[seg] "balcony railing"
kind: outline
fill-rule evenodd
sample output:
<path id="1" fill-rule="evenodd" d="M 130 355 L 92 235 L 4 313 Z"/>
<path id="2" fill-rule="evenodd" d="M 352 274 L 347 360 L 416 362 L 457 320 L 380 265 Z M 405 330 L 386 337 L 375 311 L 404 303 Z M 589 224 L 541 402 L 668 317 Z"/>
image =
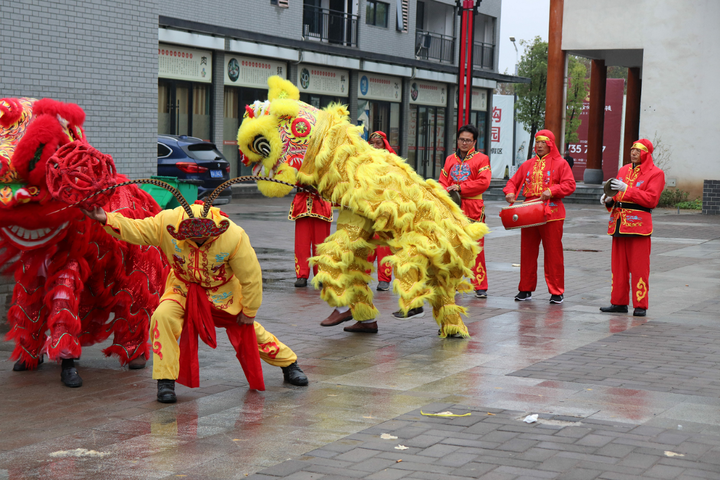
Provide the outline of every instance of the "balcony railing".
<path id="1" fill-rule="evenodd" d="M 473 48 L 473 65 L 480 68 L 493 70 L 494 66 L 494 62 L 495 46 L 492 44 L 479 42 L 475 42 Z"/>
<path id="2" fill-rule="evenodd" d="M 445 63 L 454 63 L 455 42 L 454 37 L 436 33 L 429 32 L 421 30 L 416 30 L 416 57 L 420 59 L 429 60 Z"/>
<path id="3" fill-rule="evenodd" d="M 344 12 L 321 8 L 305 4 L 303 14 L 303 35 L 305 39 L 314 40 L 326 43 L 338 44 L 351 47 L 357 47 L 358 33 L 358 15 L 349 14 Z"/>

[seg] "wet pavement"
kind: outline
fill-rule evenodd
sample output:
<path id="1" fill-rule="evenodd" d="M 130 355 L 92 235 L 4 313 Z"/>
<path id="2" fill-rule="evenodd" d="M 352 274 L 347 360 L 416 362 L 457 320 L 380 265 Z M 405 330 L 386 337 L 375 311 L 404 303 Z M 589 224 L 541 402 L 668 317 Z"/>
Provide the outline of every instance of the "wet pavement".
<path id="1" fill-rule="evenodd" d="M 223 207 L 249 234 L 264 270 L 264 302 L 257 319 L 295 351 L 312 384 L 306 388 L 284 384 L 280 369 L 264 364 L 266 392 L 250 391 L 227 339 L 220 333 L 216 350 L 200 345 L 200 389 L 177 388 L 178 404 L 157 404 L 150 370 L 128 371 L 100 353 L 102 346 L 86 347 L 78 367 L 85 386 L 72 390 L 61 385 L 58 365 L 45 363 L 36 372 L 12 372 L 9 360 L 0 371 L 0 479 L 165 478 L 231 479 L 256 478 L 483 479 L 576 478 L 580 479 L 683 478 L 720 479 L 720 218 L 670 210 L 655 210 L 648 317 L 600 313 L 597 308 L 610 303 L 610 238 L 605 235 L 607 214 L 601 206 L 569 205 L 564 238 L 566 277 L 565 304 L 552 306 L 542 276 L 532 302 L 514 302 L 519 274 L 519 231 L 503 231 L 497 215 L 503 204 L 489 201 L 486 249 L 490 287 L 487 301 L 466 296 L 458 301 L 469 308 L 468 326 L 473 339 L 437 339 L 437 326 L 431 316 L 404 321 L 392 318 L 398 298 L 390 292 L 377 292 L 379 334 L 348 334 L 340 326 L 323 328 L 318 323 L 331 312 L 313 288 L 294 288 L 293 223 L 286 220 L 289 199 L 251 199 Z M 13 346 L 0 343 L 0 358 L 7 360 Z M 435 417 L 422 414 L 447 412 L 467 417 Z M 522 422 L 528 414 L 540 414 L 535 423 Z"/>

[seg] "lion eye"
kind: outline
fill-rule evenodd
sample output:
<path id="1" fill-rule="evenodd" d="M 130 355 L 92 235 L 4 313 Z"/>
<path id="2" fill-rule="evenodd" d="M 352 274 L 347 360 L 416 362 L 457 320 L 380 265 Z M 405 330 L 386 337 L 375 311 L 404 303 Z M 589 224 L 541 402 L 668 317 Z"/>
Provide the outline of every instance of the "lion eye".
<path id="1" fill-rule="evenodd" d="M 257 135 L 253 141 L 253 143 L 250 148 L 253 152 L 257 154 L 261 154 L 266 157 L 269 156 L 271 149 L 269 142 L 266 138 L 261 135 Z"/>

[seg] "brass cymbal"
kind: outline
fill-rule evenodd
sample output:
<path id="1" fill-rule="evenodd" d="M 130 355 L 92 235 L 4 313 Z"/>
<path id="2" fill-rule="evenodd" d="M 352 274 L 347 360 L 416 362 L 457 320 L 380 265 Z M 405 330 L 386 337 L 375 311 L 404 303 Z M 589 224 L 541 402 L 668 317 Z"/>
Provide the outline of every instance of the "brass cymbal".
<path id="1" fill-rule="evenodd" d="M 456 190 L 453 190 L 448 192 L 452 200 L 459 206 L 461 206 L 461 197 L 460 193 Z"/>
<path id="2" fill-rule="evenodd" d="M 609 180 L 603 185 L 603 189 L 605 194 L 608 198 L 613 197 L 618 193 L 619 193 L 619 190 L 615 190 L 612 188 L 611 181 Z"/>

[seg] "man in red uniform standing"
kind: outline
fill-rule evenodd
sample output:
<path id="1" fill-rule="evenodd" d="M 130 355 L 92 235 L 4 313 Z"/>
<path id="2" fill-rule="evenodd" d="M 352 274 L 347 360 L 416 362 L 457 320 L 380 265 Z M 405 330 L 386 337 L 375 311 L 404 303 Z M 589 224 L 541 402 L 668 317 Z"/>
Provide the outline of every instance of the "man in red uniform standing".
<path id="1" fill-rule="evenodd" d="M 617 177 L 610 180 L 613 189 L 619 192 L 613 197 L 602 195 L 601 202 L 610 212 L 608 234 L 613 236 L 612 243 L 612 277 L 611 306 L 599 308 L 602 312 L 628 313 L 628 296 L 632 285 L 632 299 L 634 307 L 634 316 L 645 316 L 648 305 L 651 236 L 653 229 L 651 212 L 658 204 L 665 185 L 665 176 L 663 171 L 655 165 L 652 159 L 653 145 L 648 139 L 640 139 L 633 143 L 631 150 L 631 163 L 624 166 L 619 170 Z"/>
<path id="2" fill-rule="evenodd" d="M 449 192 L 456 191 L 460 194 L 462 211 L 470 220 L 485 222 L 484 203 L 481 195 L 489 188 L 491 177 L 491 170 L 488 157 L 474 149 L 478 134 L 477 128 L 469 124 L 458 129 L 457 148 L 455 153 L 447 157 L 438 182 Z M 478 243 L 481 249 L 477 257 L 473 272 L 472 284 L 477 298 L 487 298 L 488 281 L 485 261 L 484 238 L 481 238 Z"/>
<path id="3" fill-rule="evenodd" d="M 546 282 L 551 295 L 550 304 L 561 304 L 564 300 L 564 261 L 562 239 L 565 214 L 565 209 L 561 199 L 575 192 L 576 185 L 570 166 L 557 151 L 554 134 L 548 130 L 541 130 L 535 136 L 535 157 L 523 163 L 507 184 L 503 191 L 506 195 L 506 201 L 511 204 L 515 202 L 517 193 L 522 192 L 527 201 L 538 199 L 545 203 L 546 224 L 534 227 L 526 227 L 521 230 L 521 252 L 519 292 L 515 297 L 516 301 L 532 300 L 532 293 L 537 285 L 537 260 L 541 241 L 544 252 L 544 269 Z"/>
<path id="4" fill-rule="evenodd" d="M 296 278 L 295 287 L 306 287 L 310 272 L 308 259 L 316 254 L 316 248 L 330 235 L 331 225 L 333 218 L 331 203 L 324 200 L 317 195 L 300 189 L 295 196 L 288 217 L 291 220 L 295 221 L 295 262 Z M 314 276 L 318 274 L 318 266 L 313 267 Z"/>

